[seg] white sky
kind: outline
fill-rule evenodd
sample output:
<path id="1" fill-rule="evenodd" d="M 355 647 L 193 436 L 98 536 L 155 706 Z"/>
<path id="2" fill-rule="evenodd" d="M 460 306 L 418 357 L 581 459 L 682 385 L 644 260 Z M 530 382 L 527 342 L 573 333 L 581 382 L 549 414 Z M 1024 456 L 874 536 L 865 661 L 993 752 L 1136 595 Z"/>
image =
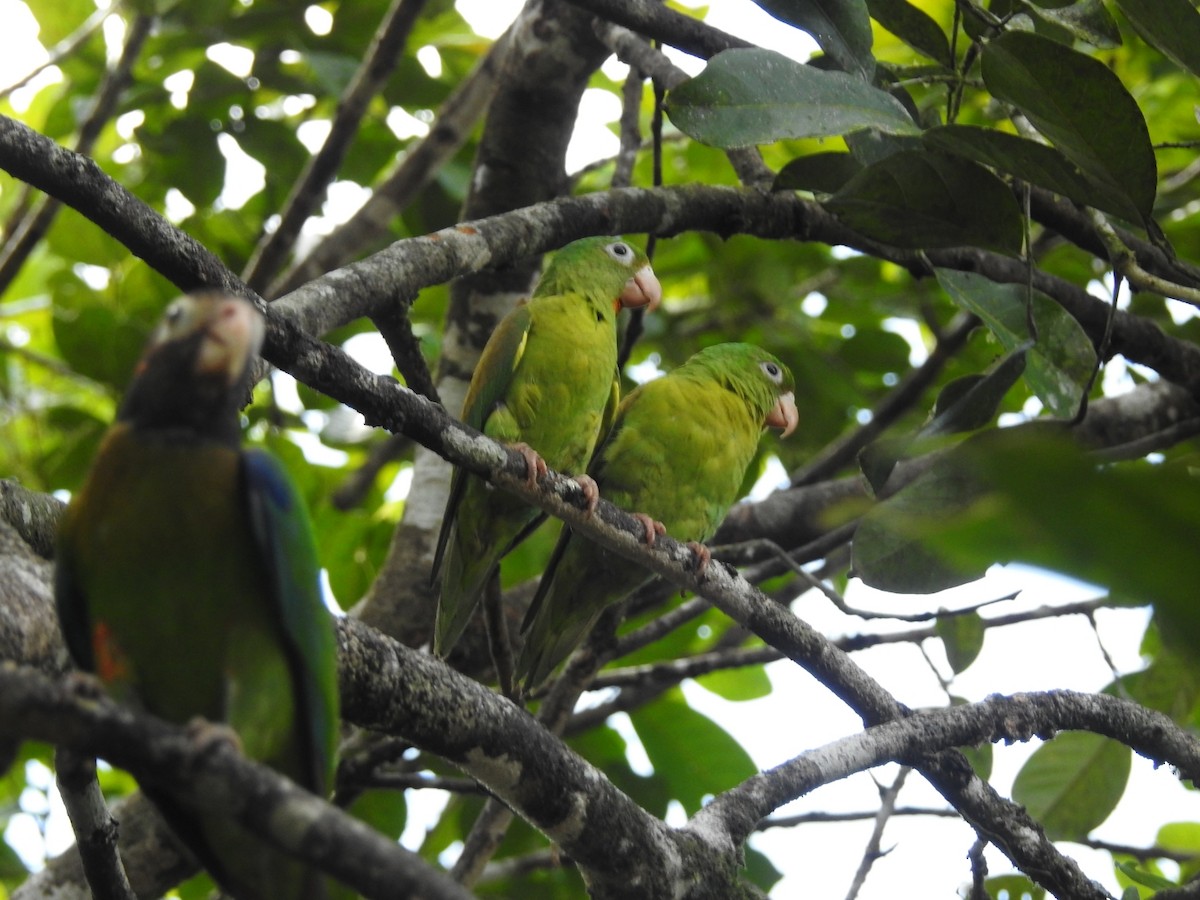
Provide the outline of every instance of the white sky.
<path id="1" fill-rule="evenodd" d="M 763 769 L 861 728 L 854 714 L 790 662 L 767 667 L 775 689 L 770 697 L 746 703 L 727 703 L 694 684 L 684 687 L 690 702 L 725 725 Z M 982 657 L 951 685 L 954 694 L 978 700 L 990 693 L 1059 688 L 1097 690 L 1112 680 L 1090 628 L 1082 618 L 1034 623 L 988 634 Z M 951 820 L 896 819 L 887 827 L 882 846 L 891 851 L 879 861 L 860 896 L 866 900 L 887 900 L 907 894 L 896 885 L 920 886 L 923 897 L 953 897 L 970 877 L 966 854 L 975 837 L 965 825 Z M 872 826 L 869 821 L 857 824 L 810 826 L 767 833 L 753 840 L 787 876 L 771 894 L 775 899 L 844 897 Z M 982 583 L 934 598 L 886 596 L 853 583 L 847 601 L 860 607 L 904 612 L 964 605 L 1023 586 L 1022 597 L 996 608 L 996 614 L 1095 595 L 1092 588 L 1027 570 L 997 570 Z M 1200 821 L 1200 795 L 1182 789 L 1171 772 L 1135 758 L 1134 774 L 1118 812 L 1094 836 L 1136 844 L 1150 844 L 1160 821 Z M 854 657 L 909 706 L 944 706 L 946 695 L 916 647 L 879 647 Z M 716 0 L 706 19 L 725 30 L 803 60 L 814 46 L 808 37 L 770 18 L 749 0 Z M 0 0 L 0 86 L 9 85 L 45 57 L 36 39 L 36 26 L 22 2 Z M 611 95 L 590 91 L 583 106 L 588 123 L 580 126 L 570 148 L 571 169 L 613 153 L 617 140 L 605 126 L 620 112 Z M 1122 672 L 1141 668 L 1137 648 L 1147 617 L 1143 610 L 1102 611 L 1098 616 L 1103 644 Z M 793 805 L 796 810 L 872 811 L 877 805 L 877 789 L 866 774 L 820 790 Z M 484 35 L 497 36 L 520 8 L 519 0 L 458 0 L 459 11 Z M 841 614 L 813 592 L 794 607 L 813 625 L 830 636 L 861 631 L 861 623 Z M 256 163 L 231 146 L 225 149 L 234 171 L 225 201 L 236 209 L 262 177 Z M 995 747 L 994 785 L 1004 793 L 1032 746 Z M 1108 855 L 1068 846 L 1090 876 L 1119 894 Z M 901 805 L 945 805 L 919 777 L 912 776 L 901 796 Z M 335 189 L 327 227 L 348 215 L 363 200 L 360 191 Z M 51 816 L 50 850 L 57 853 L 71 839 L 60 805 Z M 427 796 L 414 806 L 404 841 L 412 845 L 426 824 L 418 809 L 437 807 L 437 799 Z M 28 816 L 16 816 L 10 826 L 9 837 L 26 836 L 25 847 L 39 846 L 35 825 Z M 390 371 L 390 358 L 374 359 L 379 349 L 364 341 L 357 354 L 371 366 Z M 987 856 L 992 875 L 1011 871 L 1008 862 L 992 848 Z M 409 115 L 388 120 L 396 131 L 426 127 Z M 926 648 L 945 678 L 949 671 L 936 641 Z M 317 6 L 308 21 L 315 30 L 329 26 Z M 676 64 L 694 73 L 701 64 L 675 53 Z M 315 145 L 323 138 L 319 124 L 305 139 Z M 422 65 L 437 66 L 436 54 L 423 53 Z M 231 68 L 239 64 L 235 53 L 218 60 Z M 895 777 L 892 766 L 879 774 L 884 783 Z"/>

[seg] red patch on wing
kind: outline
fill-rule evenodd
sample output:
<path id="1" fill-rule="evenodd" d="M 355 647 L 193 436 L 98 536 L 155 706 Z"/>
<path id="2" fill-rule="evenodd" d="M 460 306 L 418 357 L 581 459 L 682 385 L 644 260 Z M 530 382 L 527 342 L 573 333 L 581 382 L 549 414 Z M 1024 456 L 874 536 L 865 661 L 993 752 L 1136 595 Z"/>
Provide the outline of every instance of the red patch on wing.
<path id="1" fill-rule="evenodd" d="M 97 675 L 103 682 L 108 683 L 127 679 L 131 673 L 127 658 L 120 648 L 109 626 L 103 622 L 98 622 L 93 629 L 92 638 L 93 655 Z"/>

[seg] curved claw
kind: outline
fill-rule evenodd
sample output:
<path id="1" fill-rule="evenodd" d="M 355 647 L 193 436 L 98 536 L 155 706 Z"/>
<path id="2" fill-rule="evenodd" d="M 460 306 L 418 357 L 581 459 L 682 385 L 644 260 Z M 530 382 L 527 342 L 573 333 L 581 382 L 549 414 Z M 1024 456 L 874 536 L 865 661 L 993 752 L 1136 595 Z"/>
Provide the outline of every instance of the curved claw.
<path id="1" fill-rule="evenodd" d="M 644 531 L 644 542 L 648 547 L 653 547 L 658 535 L 665 534 L 666 530 L 663 523 L 652 518 L 644 513 L 635 512 L 631 514 L 642 524 Z"/>
<path id="2" fill-rule="evenodd" d="M 540 479 L 548 473 L 548 467 L 544 460 L 534 449 L 524 442 L 519 442 L 511 446 L 522 455 L 526 463 L 526 482 L 529 487 L 534 487 Z"/>
<path id="3" fill-rule="evenodd" d="M 693 563 L 697 577 L 702 579 L 711 560 L 711 552 L 707 546 L 701 543 L 693 541 L 689 541 L 686 545 L 692 550 L 695 558 Z"/>
<path id="4" fill-rule="evenodd" d="M 596 508 L 600 495 L 598 485 L 592 477 L 587 475 L 581 475 L 573 477 L 583 492 L 585 500 L 585 512 L 589 515 L 593 514 Z"/>

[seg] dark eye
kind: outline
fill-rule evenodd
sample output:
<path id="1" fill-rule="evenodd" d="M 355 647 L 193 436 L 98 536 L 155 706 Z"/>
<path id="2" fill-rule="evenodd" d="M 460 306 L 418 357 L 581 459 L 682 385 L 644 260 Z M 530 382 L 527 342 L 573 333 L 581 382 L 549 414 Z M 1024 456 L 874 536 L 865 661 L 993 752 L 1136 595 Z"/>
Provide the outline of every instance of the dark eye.
<path id="1" fill-rule="evenodd" d="M 777 364 L 770 361 L 765 361 L 760 364 L 762 371 L 774 382 L 779 384 L 782 380 L 782 368 Z"/>
<path id="2" fill-rule="evenodd" d="M 605 250 L 613 259 L 628 265 L 633 261 L 634 255 L 634 250 L 627 244 L 619 241 L 606 245 Z"/>

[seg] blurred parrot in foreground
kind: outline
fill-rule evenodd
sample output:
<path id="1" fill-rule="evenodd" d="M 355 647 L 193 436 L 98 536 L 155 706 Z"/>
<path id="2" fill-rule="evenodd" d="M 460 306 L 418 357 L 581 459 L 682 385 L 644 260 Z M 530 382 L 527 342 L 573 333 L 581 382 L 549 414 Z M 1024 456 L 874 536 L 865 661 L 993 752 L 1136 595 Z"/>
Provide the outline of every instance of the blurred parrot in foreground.
<path id="1" fill-rule="evenodd" d="M 328 795 L 337 732 L 336 647 L 331 621 L 322 601 L 313 536 L 304 506 L 276 460 L 263 452 L 240 450 L 239 409 L 248 393 L 253 360 L 263 338 L 264 322 L 252 305 L 238 298 L 208 292 L 174 300 L 152 337 L 85 482 L 68 507 L 59 532 L 55 594 L 64 635 L 77 666 L 95 673 L 119 700 L 134 702 L 156 716 L 184 725 L 198 717 L 232 727 L 246 756 L 270 765 L 319 796 Z M 143 786 L 175 830 L 220 885 L 240 900 L 312 900 L 326 896 L 325 880 L 298 861 L 271 849 L 229 817 L 189 810 L 156 785 Z"/>
<path id="2" fill-rule="evenodd" d="M 600 435 L 615 410 L 619 386 L 617 379 L 617 314 L 622 308 L 657 307 L 662 290 L 645 255 L 626 242 L 610 237 L 591 237 L 568 244 L 555 255 L 528 302 L 518 306 L 501 320 L 484 349 L 466 394 L 461 420 L 496 440 L 513 445 L 524 453 L 531 485 L 549 468 L 564 472 L 582 472 Z M 434 640 L 434 653 L 445 656 L 463 632 L 493 571 L 525 529 L 541 515 L 539 509 L 469 473 L 455 469 L 430 578 L 443 571 Z M 586 477 L 578 480 L 593 505 L 597 496 L 594 484 Z"/>
<path id="3" fill-rule="evenodd" d="M 648 545 L 663 531 L 693 546 L 700 571 L 709 563 L 708 549 L 699 543 L 710 537 L 736 499 L 765 427 L 780 428 L 785 438 L 798 424 L 792 374 L 775 356 L 751 344 L 725 343 L 699 351 L 673 372 L 635 388 L 620 404 L 614 424 L 588 468 L 604 498 L 643 520 Z M 564 528 L 524 621 L 525 642 L 516 664 L 516 675 L 528 691 L 540 684 L 583 640 L 605 608 L 651 579 L 653 573 Z"/>

